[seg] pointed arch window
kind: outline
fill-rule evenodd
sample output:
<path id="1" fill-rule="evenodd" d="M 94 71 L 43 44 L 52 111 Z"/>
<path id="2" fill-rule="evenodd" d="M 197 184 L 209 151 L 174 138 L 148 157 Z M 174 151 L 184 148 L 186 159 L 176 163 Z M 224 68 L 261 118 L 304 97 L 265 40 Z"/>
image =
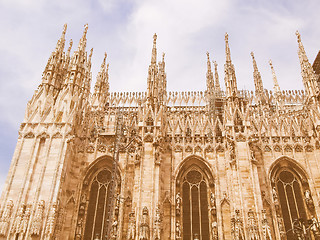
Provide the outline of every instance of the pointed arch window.
<path id="1" fill-rule="evenodd" d="M 212 185 L 210 188 L 209 180 L 206 173 L 196 165 L 194 165 L 183 173 L 178 181 L 179 181 L 179 185 L 177 191 L 181 194 L 182 200 L 181 212 L 181 216 L 178 216 L 177 221 L 181 221 L 182 225 L 182 236 L 184 240 L 193 240 L 198 235 L 199 240 L 203 240 L 210 239 L 210 232 L 209 228 L 211 219 L 212 218 L 210 209 L 210 193 L 214 191 Z"/>
<path id="2" fill-rule="evenodd" d="M 107 225 L 109 220 L 108 216 L 108 212 L 110 207 L 110 199 L 112 180 L 111 167 L 100 163 L 105 161 L 101 161 L 94 169 L 92 169 L 86 178 L 83 185 L 79 207 L 78 217 L 76 231 L 75 239 L 82 239 L 89 240 L 100 239 L 104 239 L 106 235 Z M 116 190 L 119 194 L 120 186 L 120 181 L 117 182 Z M 118 173 L 118 179 L 120 180 L 120 177 Z"/>
<path id="3" fill-rule="evenodd" d="M 279 167 L 275 172 L 272 180 L 273 188 L 273 192 L 277 215 L 282 216 L 282 219 L 283 223 L 278 223 L 282 226 L 283 230 L 282 230 L 287 239 L 295 239 L 296 237 L 294 233 L 294 222 L 301 218 L 305 222 L 307 222 L 308 214 L 304 196 L 304 190 L 309 189 L 305 176 L 299 172 L 295 171 L 295 168 L 294 168 L 288 164 L 283 164 L 286 166 Z M 281 234 L 281 228 L 280 231 Z"/>

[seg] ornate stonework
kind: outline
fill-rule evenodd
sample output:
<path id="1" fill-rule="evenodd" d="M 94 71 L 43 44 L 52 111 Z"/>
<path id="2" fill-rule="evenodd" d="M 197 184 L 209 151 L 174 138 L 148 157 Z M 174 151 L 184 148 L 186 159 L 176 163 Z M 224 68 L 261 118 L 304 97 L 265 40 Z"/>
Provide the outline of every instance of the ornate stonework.
<path id="1" fill-rule="evenodd" d="M 92 94 L 90 90 L 92 51 L 86 52 L 87 24 L 78 46 L 72 54 L 72 41 L 64 53 L 66 26 L 44 70 L 41 83 L 27 106 L 6 184 L 0 200 L 0 239 L 75 239 L 79 240 L 98 239 L 154 240 L 167 239 L 187 240 L 198 239 L 204 240 L 233 239 L 237 240 L 284 239 L 290 240 L 299 235 L 304 223 L 310 237 L 319 237 L 320 167 L 320 108 L 319 71 L 315 72 L 307 57 L 298 32 L 298 53 L 305 90 L 281 90 L 271 60 L 270 64 L 274 85 L 273 91 L 264 89 L 261 75 L 252 52 L 254 91 L 238 90 L 235 69 L 231 59 L 229 36 L 225 35 L 226 58 L 224 79 L 226 90 L 221 90 L 216 61 L 212 70 L 210 57 L 207 53 L 206 90 L 199 92 L 168 92 L 164 57 L 158 62 L 156 45 L 157 35 L 154 35 L 151 62 L 148 69 L 147 92 L 110 92 L 107 58 L 105 54 Z"/>

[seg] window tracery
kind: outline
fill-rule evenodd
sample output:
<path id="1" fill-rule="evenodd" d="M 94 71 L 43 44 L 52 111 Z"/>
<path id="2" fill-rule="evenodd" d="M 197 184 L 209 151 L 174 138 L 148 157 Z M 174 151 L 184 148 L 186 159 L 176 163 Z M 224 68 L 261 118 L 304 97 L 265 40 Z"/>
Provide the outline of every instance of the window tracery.
<path id="1" fill-rule="evenodd" d="M 176 180 L 178 185 L 176 199 L 176 214 L 177 218 L 176 223 L 176 231 L 177 237 L 186 240 L 191 240 L 197 235 L 200 240 L 210 239 L 210 233 L 215 230 L 211 235 L 217 236 L 216 228 L 210 229 L 211 224 L 216 222 L 214 211 L 208 211 L 216 208 L 211 204 L 215 204 L 214 193 L 213 195 L 214 189 L 213 184 L 209 184 L 209 180 L 207 174 L 200 169 L 198 165 L 194 165 L 182 173 L 180 179 Z"/>
<path id="2" fill-rule="evenodd" d="M 110 192 L 112 180 L 112 176 L 110 168 L 106 166 L 101 168 L 97 167 L 93 169 L 85 181 L 82 191 L 80 200 L 76 233 L 75 239 L 81 239 L 92 240 L 97 238 L 100 239 L 104 239 L 107 234 L 106 232 L 107 228 L 107 224 L 110 219 L 108 217 L 108 213 L 110 202 Z M 116 188 L 118 193 L 120 188 L 120 181 L 119 181 Z"/>

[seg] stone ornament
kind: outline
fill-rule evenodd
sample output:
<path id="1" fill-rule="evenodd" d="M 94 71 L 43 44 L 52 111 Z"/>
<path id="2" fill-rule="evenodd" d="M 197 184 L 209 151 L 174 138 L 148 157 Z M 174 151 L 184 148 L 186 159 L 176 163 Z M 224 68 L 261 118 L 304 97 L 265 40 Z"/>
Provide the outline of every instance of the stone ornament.
<path id="1" fill-rule="evenodd" d="M 146 206 L 143 208 L 142 215 L 142 219 L 140 224 L 139 239 L 140 240 L 149 240 L 150 231 L 149 228 L 148 220 L 149 216 L 148 212 L 148 208 Z"/>
<path id="2" fill-rule="evenodd" d="M 9 200 L 6 205 L 1 217 L 0 222 L 0 236 L 6 236 L 7 234 L 10 221 L 12 213 L 13 207 L 14 205 L 12 200 Z"/>
<path id="3" fill-rule="evenodd" d="M 129 220 L 128 229 L 127 236 L 127 240 L 135 240 L 136 227 L 136 223 L 135 214 L 136 213 L 132 212 L 129 215 Z"/>

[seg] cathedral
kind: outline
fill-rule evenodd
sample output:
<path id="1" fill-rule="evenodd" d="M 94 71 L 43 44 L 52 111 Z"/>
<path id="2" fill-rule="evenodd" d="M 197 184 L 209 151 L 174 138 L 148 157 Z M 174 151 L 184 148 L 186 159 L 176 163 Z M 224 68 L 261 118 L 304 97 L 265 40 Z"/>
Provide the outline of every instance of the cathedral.
<path id="1" fill-rule="evenodd" d="M 252 52 L 254 91 L 238 90 L 235 69 L 232 60 L 227 33 L 225 37 L 224 92 L 221 88 L 216 62 L 212 62 L 207 53 L 206 89 L 202 91 L 174 92 L 167 91 L 167 84 L 164 54 L 158 62 L 156 43 L 157 35 L 153 35 L 153 44 L 145 92 L 111 92 L 109 88 L 108 64 L 105 55 L 92 92 L 90 88 L 92 79 L 91 68 L 92 50 L 87 53 L 86 46 L 87 24 L 76 50 L 71 51 L 73 42 L 65 49 L 66 24 L 62 34 L 44 69 L 41 82 L 27 105 L 10 168 L 0 200 L 0 239 L 17 240 L 72 240 L 289 240 L 320 240 L 320 144 L 320 53 L 312 65 L 308 60 L 298 31 L 296 34 L 304 90 L 281 90 L 271 60 L 270 65 L 274 86 L 272 91 L 264 88 L 255 58 Z"/>

